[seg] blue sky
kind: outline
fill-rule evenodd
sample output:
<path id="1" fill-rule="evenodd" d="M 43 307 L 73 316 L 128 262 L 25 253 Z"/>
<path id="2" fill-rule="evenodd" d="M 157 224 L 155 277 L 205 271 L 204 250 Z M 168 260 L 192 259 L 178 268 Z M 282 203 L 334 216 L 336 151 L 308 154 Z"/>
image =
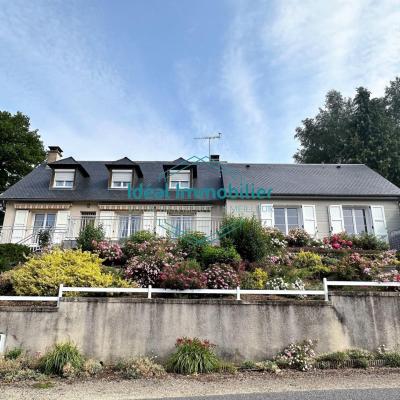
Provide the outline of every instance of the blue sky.
<path id="1" fill-rule="evenodd" d="M 251 0 L 125 0 L 37 1 L 0 0 L 0 109 L 12 112 L 19 110 L 31 117 L 32 127 L 38 129 L 46 145 L 60 145 L 66 156 L 72 155 L 77 159 L 115 159 L 127 156 L 134 160 L 172 159 L 208 154 L 207 143 L 192 138 L 222 132 L 223 140 L 213 143 L 212 151 L 228 161 L 275 162 L 290 162 L 298 144 L 293 138 L 295 129 L 305 117 L 313 116 L 323 103 L 326 91 L 335 88 L 350 96 L 357 86 L 366 86 L 376 95 L 382 95 L 385 84 L 400 73 L 400 4 L 398 0 L 365 1 Z"/>

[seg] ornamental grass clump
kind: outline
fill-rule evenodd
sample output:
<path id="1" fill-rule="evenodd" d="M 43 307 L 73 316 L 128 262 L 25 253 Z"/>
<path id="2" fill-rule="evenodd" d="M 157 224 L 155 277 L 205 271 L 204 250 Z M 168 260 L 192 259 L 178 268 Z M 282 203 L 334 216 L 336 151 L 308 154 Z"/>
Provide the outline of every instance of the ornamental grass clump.
<path id="1" fill-rule="evenodd" d="M 40 368 L 45 374 L 52 375 L 50 374 L 66 377 L 73 376 L 81 370 L 84 363 L 84 358 L 79 351 L 76 345 L 70 342 L 65 342 L 54 345 L 54 347 L 43 356 L 40 362 Z"/>
<path id="2" fill-rule="evenodd" d="M 316 341 L 310 340 L 306 340 L 296 343 L 292 343 L 280 352 L 275 358 L 276 363 L 283 368 L 289 368 L 294 369 L 305 372 L 311 370 L 313 367 L 316 355 L 315 351 Z"/>
<path id="3" fill-rule="evenodd" d="M 167 363 L 167 369 L 171 372 L 182 374 L 195 374 L 215 372 L 219 370 L 220 360 L 214 352 L 215 345 L 206 340 L 202 340 L 197 338 L 189 338 L 186 337 L 177 339 L 176 344 L 176 350 L 170 357 Z"/>

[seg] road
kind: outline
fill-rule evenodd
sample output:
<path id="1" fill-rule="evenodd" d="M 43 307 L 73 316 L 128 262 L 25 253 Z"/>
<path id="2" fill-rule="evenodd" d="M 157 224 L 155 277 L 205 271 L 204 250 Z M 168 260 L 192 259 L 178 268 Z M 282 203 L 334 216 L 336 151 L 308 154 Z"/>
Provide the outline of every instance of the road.
<path id="1" fill-rule="evenodd" d="M 297 392 L 265 393 L 230 395 L 213 396 L 183 397 L 169 398 L 169 400 L 250 400 L 400 400 L 400 389 L 368 389 L 364 390 L 352 389 L 347 389 L 345 390 L 325 390 Z"/>

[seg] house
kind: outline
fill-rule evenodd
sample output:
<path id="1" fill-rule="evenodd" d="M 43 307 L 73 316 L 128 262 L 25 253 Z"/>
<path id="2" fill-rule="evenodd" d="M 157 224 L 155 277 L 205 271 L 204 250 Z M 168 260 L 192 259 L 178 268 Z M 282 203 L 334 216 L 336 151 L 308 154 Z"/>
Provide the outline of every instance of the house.
<path id="1" fill-rule="evenodd" d="M 254 216 L 262 221 L 264 226 L 274 226 L 286 233 L 293 227 L 304 227 L 313 237 L 321 238 L 333 233 L 345 231 L 357 234 L 364 232 L 373 233 L 385 240 L 394 240 L 400 229 L 400 215 L 399 211 L 400 189 L 364 165 L 292 164 L 256 164 L 220 162 L 217 155 L 208 160 L 194 158 L 187 160 L 182 158 L 172 161 L 133 161 L 127 157 L 114 161 L 77 161 L 72 157 L 62 158 L 62 150 L 57 146 L 50 146 L 47 160 L 0 196 L 7 208 L 0 238 L 1 242 L 23 243 L 36 247 L 38 232 L 44 229 L 50 229 L 53 242 L 73 245 L 80 230 L 88 224 L 101 223 L 108 240 L 120 240 L 139 230 L 148 230 L 160 235 L 176 236 L 186 231 L 202 231 L 211 239 L 217 238 L 218 229 L 225 215 Z"/>

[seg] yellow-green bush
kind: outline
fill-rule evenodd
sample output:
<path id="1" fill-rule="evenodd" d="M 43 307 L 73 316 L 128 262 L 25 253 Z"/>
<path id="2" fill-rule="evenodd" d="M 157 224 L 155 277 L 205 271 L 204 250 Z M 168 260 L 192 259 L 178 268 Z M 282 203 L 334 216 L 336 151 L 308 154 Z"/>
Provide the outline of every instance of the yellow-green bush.
<path id="1" fill-rule="evenodd" d="M 293 261 L 293 266 L 297 268 L 312 268 L 319 267 L 322 265 L 322 261 L 321 256 L 315 253 L 309 252 L 300 251 L 295 257 Z"/>
<path id="2" fill-rule="evenodd" d="M 102 272 L 102 259 L 95 254 L 78 250 L 63 250 L 57 249 L 49 253 L 45 253 L 37 257 L 31 258 L 22 266 L 14 270 L 12 276 L 12 281 L 14 290 L 17 295 L 56 295 L 60 284 L 67 286 L 84 287 L 127 287 L 132 285 L 117 276 Z"/>

